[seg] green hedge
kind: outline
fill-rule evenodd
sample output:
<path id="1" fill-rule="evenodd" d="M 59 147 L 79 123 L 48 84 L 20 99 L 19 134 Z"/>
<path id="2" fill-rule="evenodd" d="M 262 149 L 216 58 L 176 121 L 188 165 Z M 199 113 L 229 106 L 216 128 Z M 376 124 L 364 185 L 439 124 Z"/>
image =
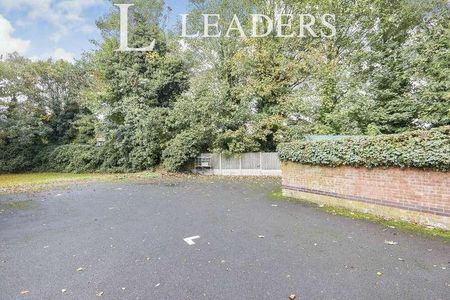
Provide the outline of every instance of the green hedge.
<path id="1" fill-rule="evenodd" d="M 54 147 L 49 147 L 42 150 L 36 158 L 35 165 L 39 166 L 35 170 L 44 171 L 65 172 L 72 173 L 93 172 L 99 169 L 103 161 L 101 153 L 101 149 L 90 145 L 71 144 Z"/>
<path id="2" fill-rule="evenodd" d="M 28 147 L 21 145 L 17 144 L 11 144 L 6 146 L 4 145 L 0 145 L 0 174 L 5 173 L 22 172 L 29 171 L 33 166 L 33 160 L 39 150 L 36 146 L 32 145 Z"/>
<path id="3" fill-rule="evenodd" d="M 169 142 L 167 148 L 163 152 L 162 158 L 164 167 L 171 172 L 175 172 L 184 170 L 188 162 L 196 158 L 200 154 L 201 150 L 204 146 L 206 144 L 205 140 L 207 136 L 207 131 L 201 128 L 196 128 L 194 129 L 186 130 L 178 135 Z"/>
<path id="4" fill-rule="evenodd" d="M 427 131 L 417 131 L 400 134 L 390 135 L 382 135 L 371 137 L 356 137 L 339 140 L 309 142 L 299 141 L 280 145 L 278 149 L 281 160 L 297 162 L 302 164 L 332 166 L 362 166 L 370 168 L 379 167 L 407 167 L 431 169 L 443 171 L 450 171 L 450 126 L 446 126 Z"/>

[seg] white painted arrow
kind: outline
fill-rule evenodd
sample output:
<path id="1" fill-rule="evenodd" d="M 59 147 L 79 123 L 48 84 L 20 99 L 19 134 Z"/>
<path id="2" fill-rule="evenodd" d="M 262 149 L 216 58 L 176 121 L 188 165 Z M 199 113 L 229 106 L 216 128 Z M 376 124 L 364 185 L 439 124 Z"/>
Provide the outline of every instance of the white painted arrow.
<path id="1" fill-rule="evenodd" d="M 192 237 L 184 238 L 184 240 L 187 244 L 191 246 L 196 244 L 195 243 L 195 242 L 192 240 L 200 238 L 200 236 L 194 236 Z"/>

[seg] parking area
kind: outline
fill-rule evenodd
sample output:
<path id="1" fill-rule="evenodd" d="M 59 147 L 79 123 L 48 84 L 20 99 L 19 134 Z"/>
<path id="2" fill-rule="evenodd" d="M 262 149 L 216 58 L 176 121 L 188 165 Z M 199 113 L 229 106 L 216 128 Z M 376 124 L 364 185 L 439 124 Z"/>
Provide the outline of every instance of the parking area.
<path id="1" fill-rule="evenodd" d="M 82 185 L 65 189 L 29 194 L 0 196 L 0 299 L 283 299 L 295 294 L 300 299 L 447 299 L 450 292 L 450 243 L 439 238 L 425 237 L 376 224 L 331 215 L 311 205 L 302 202 L 276 199 L 270 194 L 281 185 L 277 179 L 224 179 L 208 178 L 149 183 L 123 182 Z"/>

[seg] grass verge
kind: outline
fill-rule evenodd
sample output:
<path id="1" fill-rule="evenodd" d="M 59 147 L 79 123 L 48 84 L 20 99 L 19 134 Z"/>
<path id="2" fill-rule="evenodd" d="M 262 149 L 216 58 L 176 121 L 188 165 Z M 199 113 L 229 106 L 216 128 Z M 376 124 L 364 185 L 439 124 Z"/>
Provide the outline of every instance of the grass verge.
<path id="1" fill-rule="evenodd" d="M 386 219 L 372 214 L 359 212 L 344 208 L 329 206 L 320 206 L 312 202 L 283 196 L 281 188 L 278 188 L 270 193 L 269 197 L 274 200 L 286 200 L 298 202 L 305 202 L 321 210 L 334 215 L 350 218 L 356 220 L 362 220 L 380 224 L 386 227 L 398 229 L 400 231 L 410 232 L 424 236 L 430 236 L 444 238 L 446 242 L 450 242 L 450 231 L 438 228 L 430 227 L 426 227 L 418 224 L 390 219 Z"/>
<path id="2" fill-rule="evenodd" d="M 427 227 L 417 224 L 403 221 L 399 221 L 391 219 L 386 219 L 371 214 L 353 211 L 348 209 L 328 206 L 325 206 L 320 209 L 332 214 L 345 217 L 350 218 L 357 220 L 364 220 L 383 225 L 387 227 L 394 228 L 399 230 L 412 232 L 417 233 L 422 235 L 438 237 L 444 238 L 450 242 L 450 231 L 445 230 L 438 228 L 431 227 Z"/>
<path id="3" fill-rule="evenodd" d="M 104 182 L 122 180 L 146 180 L 159 178 L 158 174 L 151 172 L 142 172 L 144 173 L 126 174 L 100 174 L 102 173 L 84 174 L 58 173 L 38 173 L 12 174 L 0 175 L 0 194 L 18 193 L 27 192 L 33 192 L 45 190 L 53 188 L 59 188 L 81 183 L 96 182 Z"/>

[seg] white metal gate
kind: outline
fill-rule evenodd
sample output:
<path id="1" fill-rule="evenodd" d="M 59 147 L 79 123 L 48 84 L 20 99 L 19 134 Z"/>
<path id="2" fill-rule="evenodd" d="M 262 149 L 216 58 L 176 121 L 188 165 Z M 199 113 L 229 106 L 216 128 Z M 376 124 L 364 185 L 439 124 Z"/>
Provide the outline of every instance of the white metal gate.
<path id="1" fill-rule="evenodd" d="M 236 157 L 229 157 L 222 154 L 203 153 L 200 157 L 201 159 L 210 161 L 209 166 L 205 168 L 199 167 L 193 171 L 207 175 L 242 176 L 281 176 L 281 164 L 277 152 L 266 153 L 260 152 L 258 153 L 246 153 Z"/>

